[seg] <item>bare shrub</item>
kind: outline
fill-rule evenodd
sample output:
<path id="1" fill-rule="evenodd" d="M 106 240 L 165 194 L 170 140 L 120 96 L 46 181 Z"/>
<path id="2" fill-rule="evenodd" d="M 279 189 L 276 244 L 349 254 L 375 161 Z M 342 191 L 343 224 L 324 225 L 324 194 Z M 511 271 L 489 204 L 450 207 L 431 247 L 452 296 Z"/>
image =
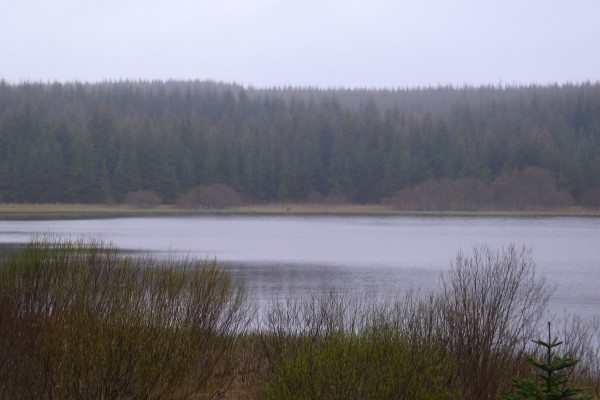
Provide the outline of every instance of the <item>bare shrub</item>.
<path id="1" fill-rule="evenodd" d="M 21 348 L 23 341 L 19 336 L 17 331 L 18 327 L 17 312 L 18 311 L 13 300 L 10 296 L 3 295 L 0 299 L 0 398 L 5 399 L 11 387 L 10 380 L 16 378 L 18 366 L 16 362 L 17 356 L 21 352 Z"/>
<path id="2" fill-rule="evenodd" d="M 313 342 L 331 337 L 332 335 L 355 331 L 364 323 L 364 310 L 369 302 L 353 298 L 344 293 L 333 291 L 326 292 L 314 292 L 306 296 L 298 296 L 288 295 L 285 299 L 272 301 L 261 323 L 261 339 L 264 353 L 271 371 L 285 357 L 297 352 L 304 346 L 309 345 Z"/>
<path id="3" fill-rule="evenodd" d="M 307 195 L 306 202 L 311 204 L 328 205 L 332 205 L 347 204 L 351 203 L 347 197 L 340 193 L 331 193 L 325 196 L 322 195 L 318 192 L 313 190 Z"/>
<path id="4" fill-rule="evenodd" d="M 320 388 L 319 395 L 343 396 L 361 392 L 354 382 L 363 382 L 362 388 L 370 387 L 378 395 L 393 393 L 396 397 L 424 396 L 435 393 L 432 398 L 450 398 L 457 393 L 464 399 L 496 398 L 498 393 L 523 366 L 521 357 L 531 338 L 536 336 L 538 323 L 542 317 L 552 290 L 543 279 L 536 276 L 530 249 L 511 246 L 497 250 L 483 246 L 475 247 L 469 257 L 459 252 L 449 273 L 443 275 L 441 293 L 423 297 L 413 293 L 394 303 L 382 303 L 343 297 L 338 293 L 290 299 L 274 303 L 265 318 L 261 338 L 269 367 L 269 390 Z M 396 381 L 404 384 L 402 390 L 381 382 L 369 373 L 372 361 L 395 371 Z M 348 392 L 330 392 L 340 386 L 353 389 Z M 359 354 L 367 348 L 371 359 L 362 359 Z M 351 376 L 355 378 L 337 382 L 340 376 Z M 422 385 L 428 388 L 420 392 L 410 392 Z M 270 391 L 270 399 L 284 391 Z M 396 356 L 378 358 L 382 352 Z M 419 375 L 412 375 L 413 367 L 421 371 Z M 307 365 L 312 366 L 309 370 L 302 369 Z M 325 381 L 334 386 L 323 386 Z M 365 394 L 362 398 L 375 398 Z M 307 392 L 290 392 L 302 395 Z"/>
<path id="5" fill-rule="evenodd" d="M 537 167 L 527 167 L 520 171 L 516 170 L 504 175 L 495 180 L 492 184 L 493 197 L 494 201 L 493 204 L 496 208 L 507 209 L 533 209 L 559 207 L 569 206 L 573 204 L 573 200 L 568 192 L 559 190 L 556 179 L 550 171 Z"/>
<path id="6" fill-rule="evenodd" d="M 452 265 L 450 272 L 443 275 L 440 305 L 447 342 L 446 346 L 453 354 L 459 364 L 459 378 L 463 396 L 468 399 L 479 399 L 494 398 L 501 387 L 506 385 L 508 377 L 515 374 L 524 351 L 530 339 L 535 336 L 536 329 L 546 307 L 552 291 L 543 278 L 537 278 L 530 248 L 517 249 L 513 244 L 497 251 L 485 246 L 474 247 L 470 256 L 459 253 Z"/>
<path id="7" fill-rule="evenodd" d="M 415 210 L 432 211 L 447 210 L 470 211 L 479 209 L 485 207 L 489 197 L 489 192 L 488 187 L 484 182 L 473 179 L 464 178 L 456 180 L 446 179 L 428 181 L 410 188 L 403 189 L 393 194 L 389 197 L 383 200 L 383 204 L 388 204 L 399 210 Z"/>
<path id="8" fill-rule="evenodd" d="M 150 190 L 138 190 L 126 194 L 124 200 L 124 204 L 130 205 L 135 207 L 142 208 L 153 207 L 162 204 L 162 200 L 160 196 L 154 192 Z"/>
<path id="9" fill-rule="evenodd" d="M 188 208 L 223 208 L 240 206 L 245 203 L 243 196 L 227 185 L 221 184 L 213 184 L 209 185 L 202 185 L 191 189 L 177 201 L 178 206 Z"/>
<path id="10" fill-rule="evenodd" d="M 585 192 L 581 198 L 580 204 L 588 208 L 596 209 L 600 209 L 600 187 L 596 187 Z"/>
<path id="11" fill-rule="evenodd" d="M 596 399 L 600 398 L 600 317 L 598 316 L 591 320 L 586 320 L 578 316 L 565 316 L 562 321 L 562 325 L 559 325 L 559 337 L 564 338 L 563 343 L 564 353 L 571 358 L 579 361 L 576 365 L 570 372 L 569 378 L 572 383 L 577 386 L 585 387 Z"/>
<path id="12" fill-rule="evenodd" d="M 567 191 L 561 190 L 557 185 L 557 181 L 551 172 L 538 167 L 527 167 L 520 171 L 512 171 L 496 179 L 490 184 L 475 179 L 465 178 L 454 180 L 449 179 L 431 180 L 396 192 L 383 200 L 383 204 L 388 204 L 400 210 L 413 210 L 434 211 L 445 210 L 468 211 L 487 209 L 514 209 L 518 210 L 563 207 L 573 205 L 573 199 Z M 590 192 L 590 205 L 595 204 L 594 192 Z"/>
<path id="13" fill-rule="evenodd" d="M 380 323 L 387 326 L 391 326 L 395 330 L 402 333 L 413 347 L 436 345 L 442 346 L 444 343 L 443 314 L 436 294 L 431 294 L 422 297 L 418 292 L 409 291 L 404 297 L 393 303 L 379 309 L 379 316 L 371 320 L 371 324 L 376 326 Z"/>

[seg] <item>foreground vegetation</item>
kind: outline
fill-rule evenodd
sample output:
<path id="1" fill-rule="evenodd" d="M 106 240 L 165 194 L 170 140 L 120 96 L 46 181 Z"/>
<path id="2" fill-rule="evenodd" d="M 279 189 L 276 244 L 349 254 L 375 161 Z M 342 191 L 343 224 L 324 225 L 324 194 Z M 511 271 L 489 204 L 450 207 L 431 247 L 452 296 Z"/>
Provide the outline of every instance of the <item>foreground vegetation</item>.
<path id="1" fill-rule="evenodd" d="M 244 291 L 212 263 L 181 260 L 162 262 L 153 259 L 121 257 L 115 249 L 91 243 L 51 242 L 40 241 L 31 244 L 2 263 L 0 271 L 0 397 L 7 399 L 66 399 L 187 398 L 201 391 L 211 390 L 210 379 L 231 362 L 232 348 L 245 329 L 249 316 Z"/>
<path id="2" fill-rule="evenodd" d="M 274 300 L 269 308 L 257 314 L 241 284 L 234 282 L 212 262 L 131 257 L 100 243 L 59 241 L 41 239 L 0 261 L 0 399 L 176 399 L 215 398 L 274 399 L 291 398 L 314 399 L 469 399 L 498 398 L 502 390 L 511 390 L 510 378 L 537 378 L 523 357 L 525 353 L 537 354 L 530 340 L 539 338 L 545 325 L 542 319 L 552 289 L 536 273 L 530 250 L 510 246 L 499 250 L 476 246 L 470 254 L 459 254 L 448 272 L 442 276 L 440 290 L 434 294 L 410 293 L 391 303 L 334 291 Z M 584 386 L 589 394 L 600 397 L 599 322 L 570 318 L 556 332 L 565 340 L 561 352 L 580 362 L 564 368 L 565 377 L 573 387 Z"/>

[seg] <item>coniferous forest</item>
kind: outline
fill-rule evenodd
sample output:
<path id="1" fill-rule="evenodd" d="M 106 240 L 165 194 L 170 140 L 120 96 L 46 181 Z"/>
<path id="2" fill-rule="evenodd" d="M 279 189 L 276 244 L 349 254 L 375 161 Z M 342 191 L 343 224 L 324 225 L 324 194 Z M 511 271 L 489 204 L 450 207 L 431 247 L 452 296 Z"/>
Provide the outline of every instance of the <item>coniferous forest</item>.
<path id="1" fill-rule="evenodd" d="M 123 203 L 128 193 L 142 190 L 154 193 L 165 203 L 175 203 L 193 188 L 219 183 L 256 202 L 283 201 L 340 201 L 356 203 L 394 202 L 400 208 L 478 208 L 477 203 L 489 204 L 510 194 L 498 207 L 523 208 L 530 202 L 543 206 L 582 205 L 600 207 L 600 83 L 530 86 L 439 87 L 389 90 L 379 89 L 257 88 L 207 81 L 68 83 L 31 83 L 11 84 L 0 80 L 0 201 L 39 203 Z"/>

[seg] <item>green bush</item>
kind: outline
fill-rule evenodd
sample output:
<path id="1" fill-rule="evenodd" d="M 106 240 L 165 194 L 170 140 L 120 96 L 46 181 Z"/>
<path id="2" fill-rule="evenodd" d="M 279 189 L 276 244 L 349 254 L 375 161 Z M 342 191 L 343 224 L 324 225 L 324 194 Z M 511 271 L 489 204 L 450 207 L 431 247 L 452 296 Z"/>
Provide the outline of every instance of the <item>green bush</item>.
<path id="1" fill-rule="evenodd" d="M 247 302 L 243 287 L 235 283 L 212 262 L 182 260 L 160 261 L 147 257 L 126 257 L 115 249 L 98 243 L 45 240 L 30 243 L 25 249 L 0 262 L 0 334 L 2 347 L 0 357 L 0 397 L 8 399 L 73 399 L 77 398 L 132 399 L 188 398 L 199 392 L 213 389 L 215 375 L 224 376 L 231 372 L 231 349 L 248 324 Z"/>
<path id="2" fill-rule="evenodd" d="M 453 392 L 447 388 L 448 382 L 454 371 L 454 366 L 439 348 L 415 348 L 397 333 L 369 330 L 357 335 L 349 334 L 337 334 L 309 346 L 302 351 L 284 360 L 274 373 L 261 395 L 263 399 L 442 399 L 454 398 Z"/>
<path id="3" fill-rule="evenodd" d="M 274 304 L 266 318 L 263 342 L 271 373 L 264 397 L 269 398 L 286 397 L 309 398 L 446 398 L 457 392 L 462 399 L 492 398 L 509 384 L 509 377 L 522 367 L 521 357 L 545 309 L 552 290 L 542 278 L 537 277 L 530 249 L 519 249 L 511 245 L 498 251 L 485 246 L 475 247 L 471 256 L 458 255 L 450 271 L 443 275 L 441 293 L 424 298 L 410 295 L 405 299 L 390 305 L 383 305 L 339 295 L 314 295 L 302 301 L 288 300 Z"/>
<path id="4" fill-rule="evenodd" d="M 389 305 L 338 293 L 331 292 L 300 299 L 289 299 L 273 304 L 266 318 L 267 331 L 263 333 L 263 345 L 271 366 L 271 373 L 259 397 L 263 399 L 392 399 L 446 399 L 455 397 L 455 391 L 451 389 L 456 376 L 455 363 L 440 346 L 440 333 L 428 322 L 433 310 L 430 300 L 419 300 L 410 294 L 403 302 Z"/>

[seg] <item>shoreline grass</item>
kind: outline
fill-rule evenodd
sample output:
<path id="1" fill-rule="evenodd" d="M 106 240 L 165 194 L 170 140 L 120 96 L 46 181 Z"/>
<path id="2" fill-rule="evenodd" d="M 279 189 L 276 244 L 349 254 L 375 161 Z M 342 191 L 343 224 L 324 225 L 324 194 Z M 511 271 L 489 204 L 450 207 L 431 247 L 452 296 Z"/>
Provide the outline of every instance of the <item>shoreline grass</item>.
<path id="1" fill-rule="evenodd" d="M 128 205 L 94 204 L 67 204 L 63 203 L 49 204 L 15 203 L 0 203 L 0 220 L 55 219 L 104 218 L 146 216 L 189 216 L 212 215 L 280 215 L 381 216 L 429 216 L 522 217 L 569 216 L 594 217 L 600 217 L 600 210 L 595 210 L 576 207 L 552 209 L 512 210 L 487 210 L 469 211 L 447 210 L 397 210 L 390 206 L 378 204 L 321 204 L 299 203 L 275 203 L 259 204 L 227 208 L 182 208 L 171 205 L 164 205 L 152 207 L 136 207 Z"/>

